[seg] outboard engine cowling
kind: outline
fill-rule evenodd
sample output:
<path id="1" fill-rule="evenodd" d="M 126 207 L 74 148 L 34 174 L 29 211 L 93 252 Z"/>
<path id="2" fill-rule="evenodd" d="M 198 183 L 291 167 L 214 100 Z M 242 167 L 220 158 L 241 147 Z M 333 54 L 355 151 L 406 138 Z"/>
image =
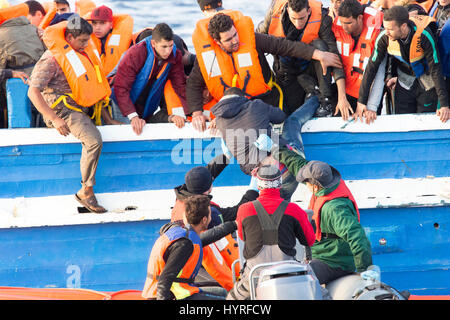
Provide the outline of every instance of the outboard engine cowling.
<path id="1" fill-rule="evenodd" d="M 403 295 L 393 288 L 381 282 L 372 280 L 363 280 L 360 276 L 355 274 L 342 277 L 327 284 L 326 289 L 333 300 L 408 300 Z"/>
<path id="2" fill-rule="evenodd" d="M 322 291 L 320 285 L 309 264 L 305 264 L 295 261 L 284 261 L 274 263 L 262 264 L 255 266 L 250 273 L 251 298 L 259 300 L 322 300 Z M 259 270 L 259 275 L 257 281 L 257 286 L 255 291 L 255 275 Z"/>

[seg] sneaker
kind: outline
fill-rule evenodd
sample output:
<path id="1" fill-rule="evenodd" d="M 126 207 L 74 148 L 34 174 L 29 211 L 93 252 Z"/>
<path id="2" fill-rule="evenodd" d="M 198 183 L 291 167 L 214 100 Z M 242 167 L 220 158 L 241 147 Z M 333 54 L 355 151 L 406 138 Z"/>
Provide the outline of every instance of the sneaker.
<path id="1" fill-rule="evenodd" d="M 300 85 L 304 90 L 306 94 L 307 98 L 308 98 L 312 95 L 318 95 L 319 93 L 319 89 L 316 83 L 316 80 L 311 76 L 307 74 L 302 74 L 297 77 L 297 80 Z"/>
<path id="2" fill-rule="evenodd" d="M 328 98 L 325 98 L 324 100 L 317 109 L 314 116 L 317 117 L 331 117 L 333 113 L 333 107 L 331 103 L 329 102 Z"/>

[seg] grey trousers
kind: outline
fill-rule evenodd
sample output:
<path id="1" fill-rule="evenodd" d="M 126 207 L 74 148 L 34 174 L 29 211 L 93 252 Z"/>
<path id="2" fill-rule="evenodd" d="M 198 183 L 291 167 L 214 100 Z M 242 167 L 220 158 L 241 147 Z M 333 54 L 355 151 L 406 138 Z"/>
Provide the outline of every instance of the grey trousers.
<path id="1" fill-rule="evenodd" d="M 95 185 L 95 176 L 99 159 L 103 144 L 101 134 L 94 123 L 87 114 L 66 108 L 61 102 L 60 104 L 53 109 L 57 115 L 59 117 L 65 120 L 73 136 L 80 140 L 82 146 L 82 150 L 80 162 L 81 180 L 81 184 L 85 187 L 91 187 Z M 52 122 L 48 119 L 44 119 L 47 126 L 53 128 Z"/>

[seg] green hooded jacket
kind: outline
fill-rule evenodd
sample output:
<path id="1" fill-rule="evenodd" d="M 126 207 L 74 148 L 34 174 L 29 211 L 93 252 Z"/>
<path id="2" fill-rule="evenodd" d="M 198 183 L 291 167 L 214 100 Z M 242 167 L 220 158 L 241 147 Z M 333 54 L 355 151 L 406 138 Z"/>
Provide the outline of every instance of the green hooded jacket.
<path id="1" fill-rule="evenodd" d="M 372 263 L 372 259 L 371 246 L 363 228 L 358 221 L 356 210 L 351 200 L 347 198 L 338 198 L 328 201 L 323 205 L 321 213 L 321 227 L 322 233 L 327 233 L 336 235 L 340 238 L 322 238 L 320 242 L 316 241 L 311 248 L 313 259 L 321 260 L 333 268 L 340 268 L 344 270 L 361 272 L 366 270 Z M 286 165 L 290 173 L 296 176 L 301 167 L 307 164 L 306 160 L 294 152 L 280 147 L 279 161 Z M 323 196 L 328 194 L 335 190 L 338 186 L 338 184 L 330 188 L 320 190 L 315 196 Z"/>

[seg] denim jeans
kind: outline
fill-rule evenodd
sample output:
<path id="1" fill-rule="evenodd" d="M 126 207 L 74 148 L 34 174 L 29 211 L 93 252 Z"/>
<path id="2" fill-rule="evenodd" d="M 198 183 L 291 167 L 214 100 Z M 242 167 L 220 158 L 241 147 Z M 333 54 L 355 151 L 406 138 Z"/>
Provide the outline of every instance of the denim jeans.
<path id="1" fill-rule="evenodd" d="M 315 111 L 316 111 L 320 104 L 317 96 L 313 95 L 306 100 L 304 104 L 291 114 L 284 122 L 282 136 L 289 144 L 291 146 L 304 155 L 304 147 L 303 142 L 301 136 L 301 130 L 303 125 L 314 116 Z"/>

